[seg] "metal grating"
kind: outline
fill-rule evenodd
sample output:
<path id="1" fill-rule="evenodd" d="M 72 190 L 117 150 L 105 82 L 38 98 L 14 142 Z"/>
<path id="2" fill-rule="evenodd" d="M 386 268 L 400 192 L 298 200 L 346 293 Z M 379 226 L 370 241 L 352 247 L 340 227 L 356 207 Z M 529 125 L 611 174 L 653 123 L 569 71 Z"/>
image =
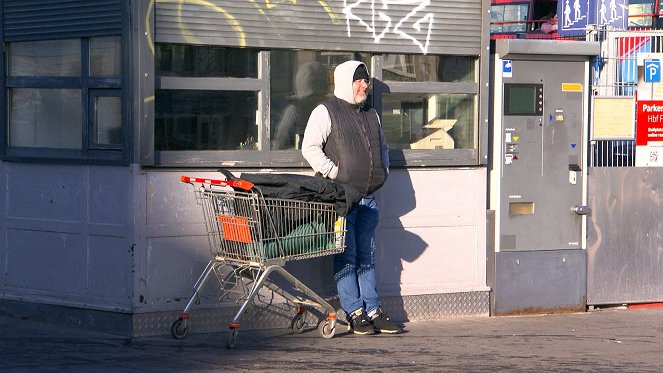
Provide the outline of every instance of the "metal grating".
<path id="1" fill-rule="evenodd" d="M 113 35 L 118 35 L 122 33 L 123 8 L 124 0 L 34 0 L 30 1 L 20 0 L 3 0 L 2 5 L 2 18 L 4 40 L 7 42 L 96 36 Z"/>
<path id="2" fill-rule="evenodd" d="M 476 55 L 481 54 L 483 9 L 484 3 L 479 0 L 417 1 L 384 1 L 379 7 L 371 2 L 359 1 L 336 2 L 300 1 L 261 2 L 251 1 L 211 0 L 203 2 L 183 2 L 179 0 L 157 0 L 155 7 L 155 29 L 157 42 L 196 44 L 210 44 L 247 47 L 352 50 L 398 53 L 418 53 Z"/>
<path id="3" fill-rule="evenodd" d="M 638 53 L 663 53 L 663 31 L 657 30 L 648 30 L 646 31 L 602 31 L 598 34 L 598 38 L 601 42 L 601 55 L 594 61 L 592 95 L 598 97 L 633 97 L 636 93 L 638 82 Z M 590 148 L 590 167 L 635 167 L 635 141 L 631 139 L 619 139 L 617 140 L 592 140 Z"/>
<path id="4" fill-rule="evenodd" d="M 490 311 L 489 292 L 464 292 L 460 293 L 434 294 L 399 297 L 382 297 L 382 307 L 394 320 L 405 321 L 414 321 L 440 319 L 456 317 L 488 317 Z M 285 328 L 289 328 L 291 319 L 295 312 L 293 307 L 285 303 L 273 303 L 269 305 L 258 303 L 247 308 L 246 312 L 241 318 L 241 328 L 247 330 Z M 189 333 L 199 333 L 222 332 L 226 331 L 228 321 L 232 319 L 237 311 L 237 306 L 227 304 L 212 308 L 192 308 Z M 134 314 L 133 337 L 160 335 L 169 335 L 171 325 L 181 313 L 174 311 Z M 340 308 L 337 300 L 329 301 L 337 310 L 337 316 L 339 321 L 345 320 L 345 314 Z M 307 322 L 311 327 L 317 324 L 317 317 L 310 317 Z M 344 326 L 340 325 L 338 330 L 343 331 Z"/>
<path id="5" fill-rule="evenodd" d="M 634 167 L 635 163 L 635 140 L 601 140 L 599 141 L 591 141 L 590 165 L 593 167 Z"/>

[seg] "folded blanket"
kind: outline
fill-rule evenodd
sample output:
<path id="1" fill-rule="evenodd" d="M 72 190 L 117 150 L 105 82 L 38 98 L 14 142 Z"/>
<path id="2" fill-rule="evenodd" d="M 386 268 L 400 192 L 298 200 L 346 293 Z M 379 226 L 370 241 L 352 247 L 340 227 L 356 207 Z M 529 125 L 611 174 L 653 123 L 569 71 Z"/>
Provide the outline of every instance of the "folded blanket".
<path id="1" fill-rule="evenodd" d="M 296 255 L 301 255 L 318 252 L 325 249 L 334 247 L 334 236 L 333 232 L 330 233 L 322 223 L 307 223 L 298 226 L 287 235 L 277 240 L 262 241 L 264 244 L 248 245 L 249 254 L 268 259 L 276 258 L 282 256 L 286 257 Z"/>

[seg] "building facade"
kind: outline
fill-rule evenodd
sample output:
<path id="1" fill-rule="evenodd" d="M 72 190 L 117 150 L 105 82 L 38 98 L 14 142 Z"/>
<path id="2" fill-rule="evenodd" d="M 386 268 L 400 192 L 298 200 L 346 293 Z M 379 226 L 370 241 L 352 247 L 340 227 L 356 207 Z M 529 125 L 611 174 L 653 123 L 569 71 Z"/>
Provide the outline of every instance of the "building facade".
<path id="1" fill-rule="evenodd" d="M 150 0 L 36 1 L 4 0 L 0 36 L 5 47 L 2 81 L 2 187 L 5 197 L 0 204 L 3 243 L 0 247 L 0 304 L 5 312 L 57 318 L 132 335 L 164 334 L 191 295 L 193 285 L 210 257 L 202 216 L 189 187 L 179 182 L 180 175 L 220 178 L 219 167 L 241 176 L 241 172 L 312 173 L 298 149 L 306 119 L 289 120 L 333 91 L 333 67 L 348 59 L 359 59 L 368 64 L 372 78 L 370 103 L 378 110 L 390 149 L 391 175 L 377 195 L 382 214 L 378 234 L 378 289 L 390 313 L 403 320 L 489 314 L 489 289 L 486 283 L 486 238 L 488 127 L 489 1 L 483 0 L 365 2 L 361 1 L 229 0 Z M 335 294 L 328 258 L 287 264 L 289 270 L 326 298 Z M 214 321 L 234 311 L 234 302 L 219 302 L 211 285 L 201 297 L 196 330 L 207 331 L 226 327 Z M 257 316 L 254 325 L 274 324 L 279 315 Z"/>

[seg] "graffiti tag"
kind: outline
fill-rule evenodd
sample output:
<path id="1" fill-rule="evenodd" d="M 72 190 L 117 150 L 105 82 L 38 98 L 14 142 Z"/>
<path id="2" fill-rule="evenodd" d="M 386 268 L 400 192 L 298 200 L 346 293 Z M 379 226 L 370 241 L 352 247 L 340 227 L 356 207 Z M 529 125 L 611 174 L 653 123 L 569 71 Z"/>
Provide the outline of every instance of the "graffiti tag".
<path id="1" fill-rule="evenodd" d="M 351 37 L 351 25 L 352 21 L 356 21 L 372 34 L 375 43 L 379 43 L 386 34 L 391 32 L 399 36 L 411 40 L 425 55 L 428 51 L 434 18 L 432 13 L 425 11 L 431 0 L 344 0 L 344 5 L 343 12 L 346 17 L 347 31 L 348 37 Z M 396 22 L 392 18 L 388 13 L 391 5 L 409 5 L 413 6 L 412 10 L 406 15 Z M 423 29 L 425 33 L 425 40 L 420 40 L 406 31 L 410 31 L 405 25 L 411 24 L 411 28 L 417 32 L 416 34 L 421 34 Z M 362 19 L 360 10 L 365 11 L 367 7 L 370 7 L 370 20 Z M 378 9 L 376 9 L 376 3 L 378 3 Z"/>

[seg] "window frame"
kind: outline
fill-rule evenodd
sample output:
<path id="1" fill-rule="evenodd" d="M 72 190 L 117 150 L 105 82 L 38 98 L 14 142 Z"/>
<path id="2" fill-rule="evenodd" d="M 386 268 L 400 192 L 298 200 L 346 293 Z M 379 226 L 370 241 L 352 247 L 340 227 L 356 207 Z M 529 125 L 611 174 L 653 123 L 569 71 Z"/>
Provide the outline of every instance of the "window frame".
<path id="1" fill-rule="evenodd" d="M 478 61 L 475 59 L 475 82 L 408 82 L 382 81 L 382 55 L 374 55 L 373 60 L 373 77 L 376 84 L 373 84 L 373 94 L 374 106 L 381 115 L 381 97 L 383 93 L 404 93 L 445 94 L 467 94 L 474 95 L 474 129 L 475 149 L 390 149 L 390 165 L 396 167 L 425 166 L 475 166 L 479 164 L 479 104 Z"/>
<path id="2" fill-rule="evenodd" d="M 3 41 L 6 51 L 0 62 L 0 67 L 3 71 L 1 84 L 3 88 L 0 97 L 3 103 L 0 110 L 3 119 L 0 138 L 2 142 L 0 158 L 4 161 L 45 162 L 52 162 L 68 164 L 110 164 L 125 165 L 129 164 L 131 144 L 130 127 L 130 111 L 128 107 L 129 97 L 128 81 L 129 62 L 129 47 L 125 29 L 121 35 L 95 35 L 70 37 L 80 40 L 81 56 L 81 67 L 80 76 L 75 77 L 39 76 L 10 76 L 7 67 L 12 42 Z M 81 149 L 68 149 L 21 147 L 13 147 L 8 144 L 9 118 L 9 90 L 22 88 L 65 89 L 77 89 L 81 91 L 81 100 L 80 104 L 82 125 L 81 138 Z M 92 145 L 90 135 L 93 126 L 92 119 L 93 99 L 105 90 L 109 95 L 121 97 L 122 142 L 121 146 L 104 146 Z M 119 37 L 121 42 L 121 75 L 117 77 L 94 77 L 89 75 L 90 61 L 90 38 Z M 31 41 L 47 41 L 48 37 Z M 28 40 L 15 41 L 23 42 Z"/>
<path id="3" fill-rule="evenodd" d="M 122 89 L 104 88 L 95 88 L 88 91 L 88 112 L 90 115 L 89 122 L 89 126 L 86 126 L 83 130 L 84 134 L 84 138 L 87 144 L 84 141 L 84 147 L 91 150 L 122 150 L 125 136 L 124 128 L 121 127 L 122 131 L 122 142 L 119 144 L 102 144 L 94 142 L 94 119 L 92 116 L 94 113 L 95 99 L 99 97 L 119 97 L 122 105 Z"/>
<path id="4" fill-rule="evenodd" d="M 194 163 L 201 166 L 221 166 L 234 167 L 238 166 L 257 167 L 272 165 L 269 134 L 270 99 L 269 52 L 260 49 L 258 53 L 258 78 L 246 78 L 218 77 L 214 78 L 202 77 L 183 77 L 155 76 L 155 96 L 158 90 L 193 90 L 228 91 L 247 91 L 256 92 L 258 97 L 258 108 L 256 112 L 260 113 L 258 127 L 258 138 L 260 150 L 253 151 L 235 150 L 196 150 L 174 151 L 150 149 L 154 152 L 155 166 L 185 166 Z M 290 161 L 286 161 L 283 165 L 292 165 Z M 151 136 L 155 136 L 153 128 Z"/>
<path id="5" fill-rule="evenodd" d="M 223 78 L 155 76 L 155 94 L 160 90 L 213 90 L 236 91 L 253 91 L 258 93 L 258 109 L 260 121 L 258 131 L 260 150 L 253 151 L 233 150 L 187 150 L 179 151 L 150 149 L 154 152 L 154 167 L 259 167 L 288 168 L 309 167 L 299 150 L 271 150 L 270 139 L 271 116 L 270 111 L 271 88 L 270 81 L 270 50 L 259 50 L 258 65 L 258 78 Z M 475 97 L 474 149 L 394 149 L 390 150 L 391 167 L 440 166 L 480 166 L 479 113 L 480 109 L 479 90 L 479 59 L 475 56 L 474 82 L 382 82 L 382 54 L 373 54 L 372 59 L 373 68 L 371 90 L 372 105 L 381 114 L 381 95 L 388 92 L 395 93 L 469 94 Z M 153 128 L 151 136 L 155 136 Z"/>
<path id="6" fill-rule="evenodd" d="M 500 3 L 491 3 L 490 8 L 490 14 L 502 14 L 502 21 L 495 21 L 500 24 L 494 25 L 500 28 L 501 31 L 493 30 L 494 23 L 490 22 L 490 34 L 515 34 L 528 32 L 529 28 L 530 15 L 532 10 L 532 1 L 520 1 L 522 2 Z M 505 20 L 504 17 L 507 7 L 515 7 L 526 5 L 525 20 Z M 518 25 L 522 23 L 522 30 L 509 30 L 505 31 L 504 28 L 513 25 Z M 502 7 L 502 11 L 497 13 L 494 11 L 495 7 Z M 508 22 L 506 23 L 501 23 L 502 22 Z"/>

